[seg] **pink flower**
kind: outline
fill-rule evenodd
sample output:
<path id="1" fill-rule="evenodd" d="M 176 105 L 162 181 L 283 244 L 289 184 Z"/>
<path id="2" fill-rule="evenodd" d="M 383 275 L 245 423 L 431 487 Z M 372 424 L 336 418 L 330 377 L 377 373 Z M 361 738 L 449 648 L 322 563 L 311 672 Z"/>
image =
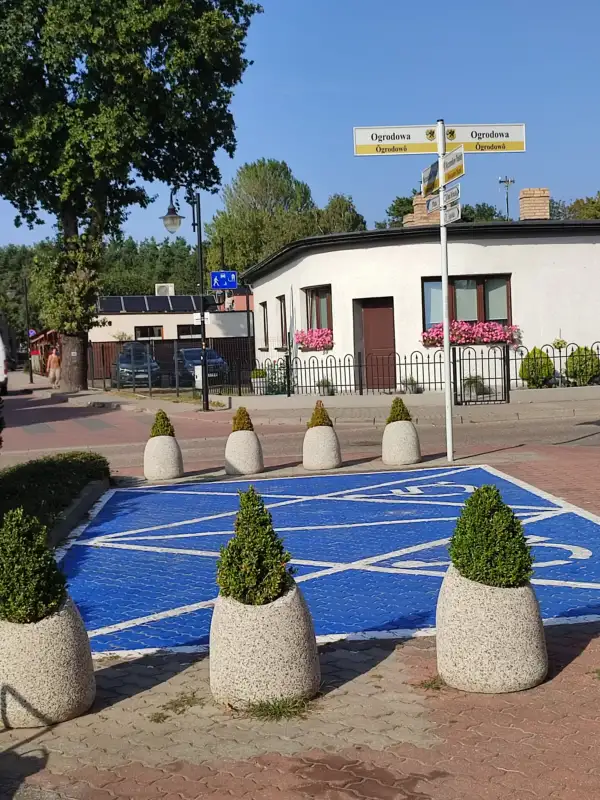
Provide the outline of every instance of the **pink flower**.
<path id="1" fill-rule="evenodd" d="M 450 338 L 451 344 L 459 345 L 464 344 L 494 344 L 505 343 L 517 348 L 521 342 L 521 332 L 518 326 L 504 326 L 496 322 L 483 322 L 473 323 L 462 321 L 453 321 L 450 325 Z M 425 346 L 443 347 L 443 327 L 441 323 L 433 326 L 422 334 L 422 341 Z"/>
<path id="2" fill-rule="evenodd" d="M 309 329 L 295 332 L 295 342 L 305 349 L 316 350 L 324 350 L 333 347 L 333 332 L 329 329 Z"/>

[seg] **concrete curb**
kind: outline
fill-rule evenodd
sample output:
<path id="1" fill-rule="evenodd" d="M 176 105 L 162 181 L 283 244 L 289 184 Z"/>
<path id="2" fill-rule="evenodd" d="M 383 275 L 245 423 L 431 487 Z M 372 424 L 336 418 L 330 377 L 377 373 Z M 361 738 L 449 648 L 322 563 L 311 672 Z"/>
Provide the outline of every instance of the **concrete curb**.
<path id="1" fill-rule="evenodd" d="M 50 547 L 55 548 L 66 539 L 72 530 L 80 523 L 83 518 L 103 494 L 109 489 L 110 483 L 109 479 L 107 478 L 101 480 L 93 481 L 87 484 L 79 495 L 72 502 L 68 508 L 63 511 L 52 529 L 48 533 L 48 543 Z"/>

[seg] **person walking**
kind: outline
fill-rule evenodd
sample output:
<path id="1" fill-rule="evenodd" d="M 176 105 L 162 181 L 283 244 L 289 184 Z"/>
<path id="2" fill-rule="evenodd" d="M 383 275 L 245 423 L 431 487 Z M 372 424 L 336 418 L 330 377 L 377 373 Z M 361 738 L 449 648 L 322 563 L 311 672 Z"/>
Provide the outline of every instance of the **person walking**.
<path id="1" fill-rule="evenodd" d="M 47 361 L 47 372 L 51 388 L 58 388 L 60 383 L 61 369 L 61 360 L 56 347 L 53 347 Z"/>

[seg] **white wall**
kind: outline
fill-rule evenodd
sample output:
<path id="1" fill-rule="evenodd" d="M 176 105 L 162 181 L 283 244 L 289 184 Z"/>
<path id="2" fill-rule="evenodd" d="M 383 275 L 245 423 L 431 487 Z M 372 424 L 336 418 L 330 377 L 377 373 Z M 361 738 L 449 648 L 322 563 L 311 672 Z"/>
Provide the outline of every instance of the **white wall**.
<path id="1" fill-rule="evenodd" d="M 179 314 L 173 313 L 150 313 L 140 314 L 121 313 L 101 315 L 110 322 L 109 326 L 92 328 L 89 333 L 89 341 L 94 342 L 115 341 L 115 336 L 120 333 L 124 333 L 134 338 L 135 327 L 146 326 L 163 326 L 163 339 L 177 339 L 177 326 L 182 325 L 190 325 L 194 324 L 192 313 Z M 230 311 L 226 312 L 211 312 L 206 327 L 207 338 L 242 337 L 247 336 L 247 321 L 248 315 L 244 312 Z"/>
<path id="2" fill-rule="evenodd" d="M 267 301 L 270 339 L 268 352 L 257 350 L 258 360 L 282 356 L 275 348 L 280 345 L 277 295 L 285 295 L 289 319 L 293 302 L 296 315 L 295 330 L 306 328 L 306 302 L 302 287 L 331 284 L 334 346 L 330 354 L 337 358 L 354 353 L 353 316 L 353 299 L 394 296 L 396 352 L 403 356 L 415 351 L 424 351 L 420 341 L 422 330 L 421 277 L 437 277 L 440 272 L 440 248 L 436 242 L 407 242 L 358 248 L 334 249 L 298 258 L 279 270 L 253 282 L 257 347 L 262 346 L 262 315 L 260 303 Z M 600 317 L 596 311 L 600 289 L 600 237 L 583 237 L 513 238 L 484 239 L 472 242 L 450 241 L 449 246 L 449 275 L 478 275 L 511 274 L 512 324 L 520 325 L 523 335 L 523 344 L 528 347 L 551 343 L 559 335 L 570 342 L 585 345 L 600 340 Z M 299 354 L 304 358 L 318 354 Z"/>

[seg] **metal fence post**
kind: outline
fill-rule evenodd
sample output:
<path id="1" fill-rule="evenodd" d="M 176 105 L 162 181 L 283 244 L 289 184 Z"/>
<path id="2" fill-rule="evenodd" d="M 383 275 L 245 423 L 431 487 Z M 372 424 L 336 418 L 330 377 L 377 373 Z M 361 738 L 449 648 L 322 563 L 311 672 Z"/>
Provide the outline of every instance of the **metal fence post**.
<path id="1" fill-rule="evenodd" d="M 459 382 L 457 374 L 457 348 L 453 347 L 451 352 L 452 354 L 452 380 L 454 384 L 454 405 L 462 405 L 462 390 L 459 396 Z M 446 375 L 448 379 L 450 375 L 448 371 Z M 461 365 L 461 376 L 462 374 L 462 363 Z M 462 389 L 462 383 L 460 388 Z M 462 350 L 461 353 L 462 358 Z"/>
<path id="2" fill-rule="evenodd" d="M 286 392 L 288 397 L 290 397 L 292 388 L 291 381 L 291 362 L 290 358 L 289 353 L 285 353 L 285 364 L 286 386 Z"/>
<path id="3" fill-rule="evenodd" d="M 179 383 L 178 355 L 178 344 L 177 340 L 173 340 L 173 350 L 174 372 L 176 395 L 176 397 L 179 397 L 180 390 Z M 192 378 L 192 386 L 195 382 L 195 373 Z"/>
<path id="4" fill-rule="evenodd" d="M 241 397 L 242 395 L 242 366 L 239 358 L 236 362 L 236 368 L 237 386 L 238 396 Z"/>
<path id="5" fill-rule="evenodd" d="M 151 365 L 150 348 L 150 344 L 151 343 L 147 342 L 147 353 L 146 351 L 147 359 L 147 363 L 148 385 L 149 397 L 152 398 L 152 382 Z"/>
<path id="6" fill-rule="evenodd" d="M 504 347 L 504 370 L 505 392 L 505 399 L 506 403 L 510 403 L 510 350 L 509 345 L 505 344 Z"/>
<path id="7" fill-rule="evenodd" d="M 359 395 L 363 395 L 363 385 L 362 362 L 362 353 L 358 351 L 356 359 L 358 366 L 358 379 Z"/>

